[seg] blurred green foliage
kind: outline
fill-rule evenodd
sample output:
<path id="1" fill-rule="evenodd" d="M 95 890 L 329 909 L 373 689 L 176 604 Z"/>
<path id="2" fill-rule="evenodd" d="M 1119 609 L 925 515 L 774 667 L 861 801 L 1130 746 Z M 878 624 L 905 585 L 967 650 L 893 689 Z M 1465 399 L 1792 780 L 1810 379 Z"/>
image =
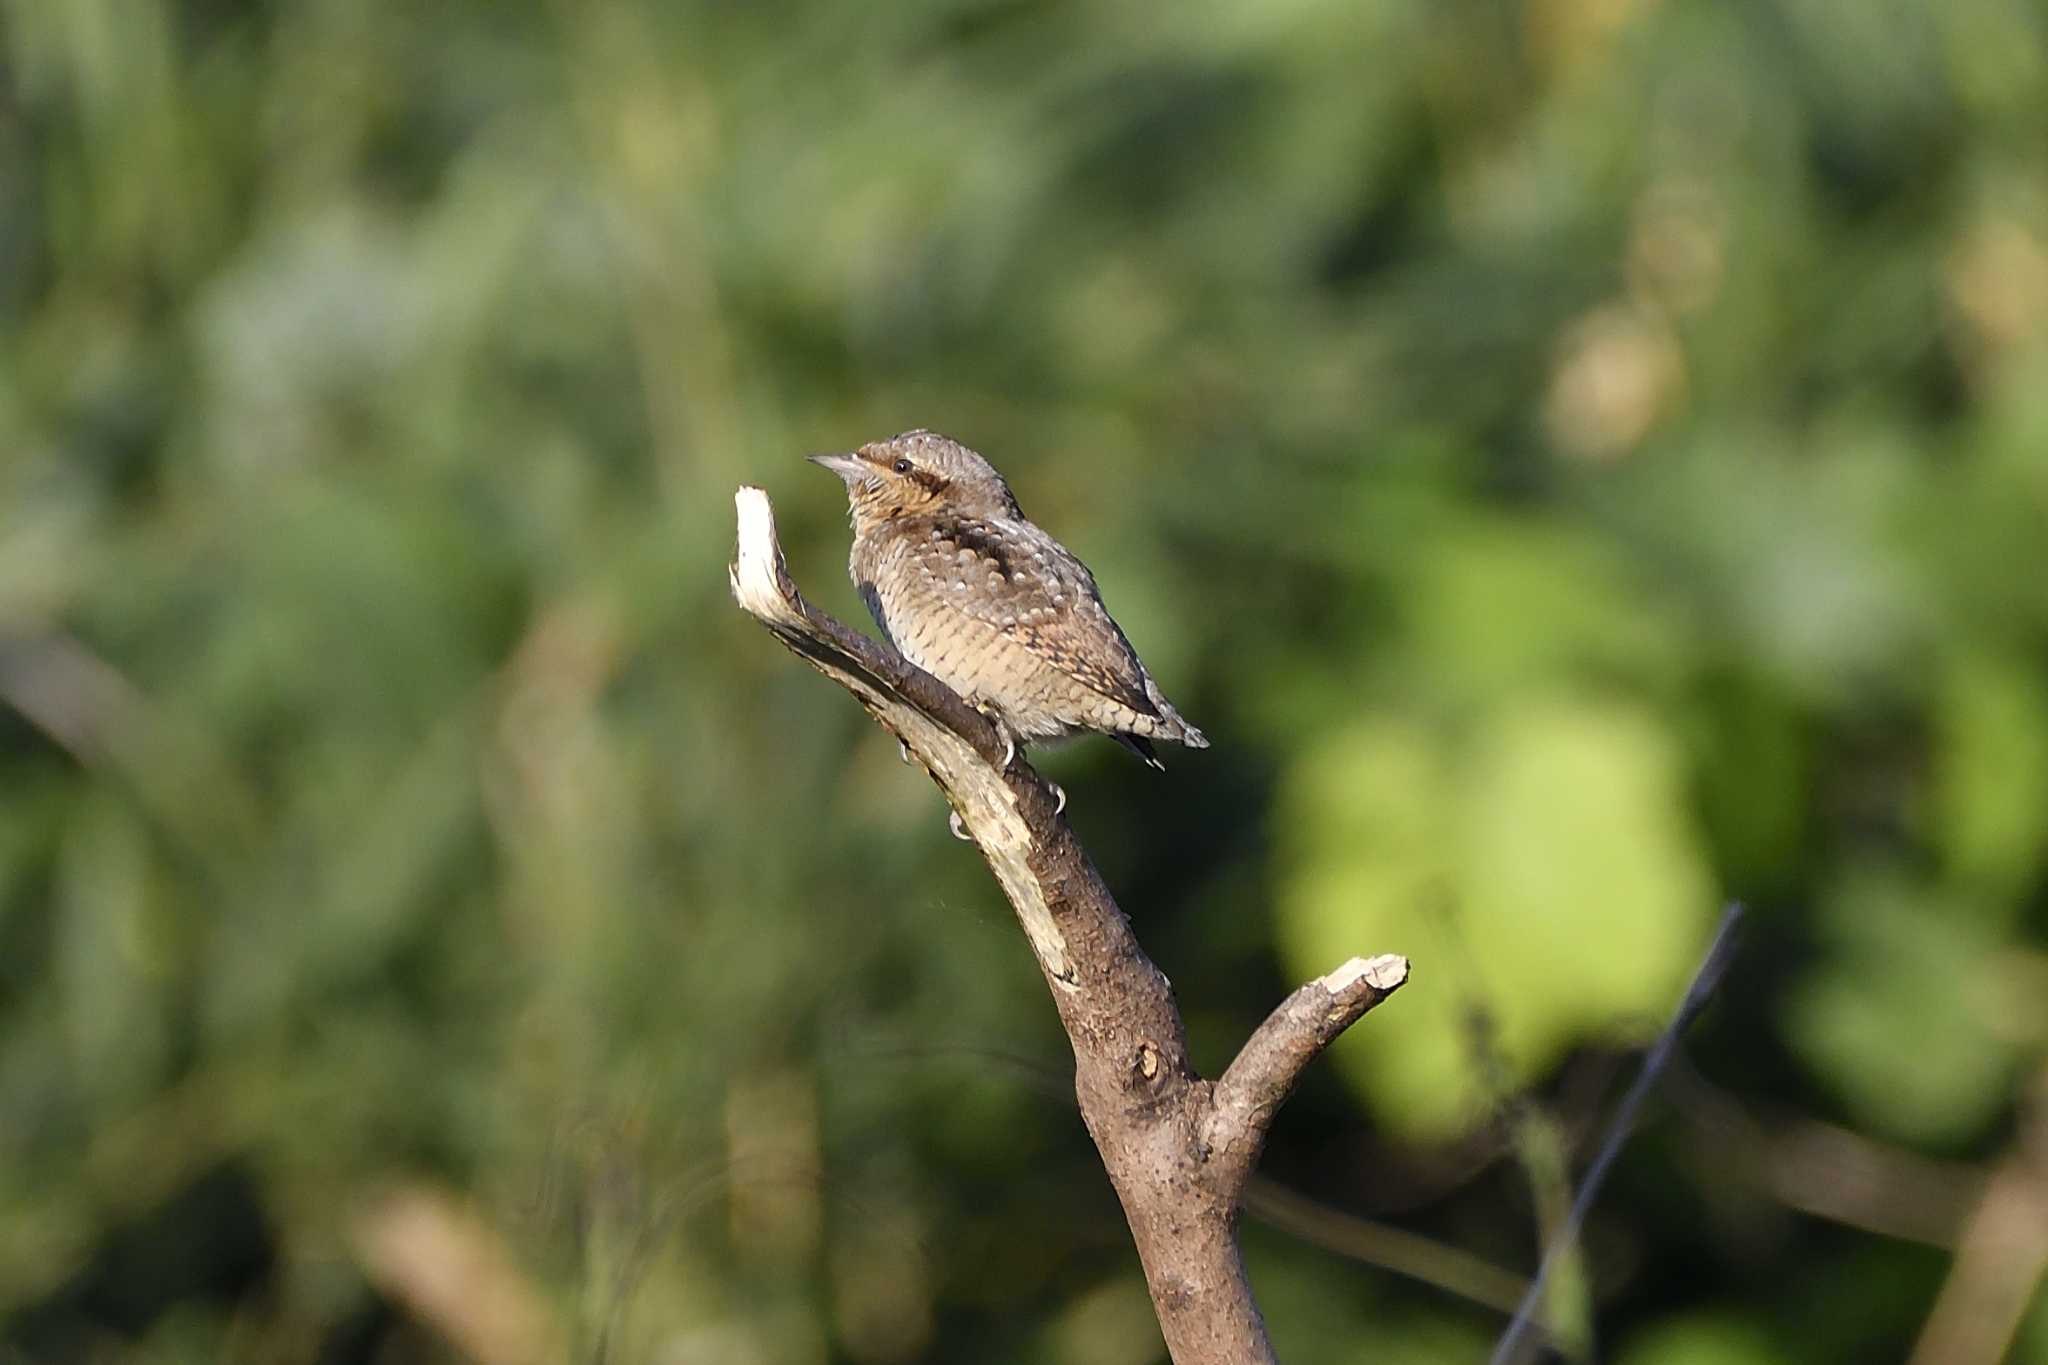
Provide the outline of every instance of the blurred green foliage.
<path id="1" fill-rule="evenodd" d="M 1064 1041 L 995 888 L 886 738 L 726 601 L 732 487 L 770 488 L 801 582 L 850 618 L 839 489 L 795 457 L 929 424 L 990 453 L 1034 516 L 1088 559 L 1155 673 L 1217 745 L 1156 779 L 1101 743 L 1050 755 L 1079 827 L 1175 985 L 1211 1069 L 1294 982 L 1354 953 L 1408 952 L 1415 983 L 1344 1042 L 1284 1115 L 1267 1168 L 1296 1191 L 1525 1272 L 1555 1196 L 1511 1138 L 1532 1105 L 1574 1144 L 1596 1127 L 1626 1056 L 1672 1005 L 1723 896 L 1755 903 L 1749 949 L 1588 1232 L 1591 1349 L 1631 1365 L 1903 1359 L 1939 1298 L 1982 1288 L 1966 1244 L 1979 1173 L 2040 1161 L 2048 1022 L 2048 13 L 2026 0 L 1390 0 L 1156 7 L 926 0 L 901 5 L 0 0 L 0 1360 L 1146 1361 L 1158 1351 L 1119 1214 L 1063 1093 Z M 1254 1226 L 1253 1272 L 1287 1360 L 1477 1360 L 1501 1324 L 1496 1311 Z M 2016 1360 L 2048 1360 L 2048 1310 L 1998 1306 Z"/>

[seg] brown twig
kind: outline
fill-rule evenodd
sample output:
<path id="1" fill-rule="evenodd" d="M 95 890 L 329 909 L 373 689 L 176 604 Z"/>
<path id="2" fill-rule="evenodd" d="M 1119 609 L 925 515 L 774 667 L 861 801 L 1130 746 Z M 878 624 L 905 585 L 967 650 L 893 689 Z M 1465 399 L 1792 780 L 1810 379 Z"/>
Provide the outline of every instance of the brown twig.
<path id="1" fill-rule="evenodd" d="M 1351 1214 L 1296 1192 L 1263 1176 L 1254 1175 L 1247 1187 L 1245 1208 L 1254 1218 L 1307 1243 L 1510 1315 L 1517 1309 L 1527 1285 L 1527 1279 L 1448 1243 L 1414 1233 L 1391 1224 Z"/>
<path id="2" fill-rule="evenodd" d="M 350 1239 L 365 1273 L 380 1289 L 455 1346 L 464 1358 L 482 1365 L 535 1365 L 565 1358 L 565 1336 L 539 1287 L 529 1281 L 496 1231 L 439 1189 L 414 1184 L 370 1197 L 348 1223 Z"/>
<path id="3" fill-rule="evenodd" d="M 1690 1127 L 1689 1142 L 1708 1182 L 1751 1186 L 1800 1213 L 1887 1237 L 1953 1250 L 1970 1213 L 1982 1199 L 1987 1176 L 1981 1168 L 1964 1162 L 1931 1158 L 1833 1124 L 1785 1112 L 1755 1113 L 1755 1100 L 1737 1101 L 1680 1058 L 1666 1075 L 1665 1092 L 1675 1112 Z"/>
<path id="4" fill-rule="evenodd" d="M 2013 1148 L 1993 1169 L 1977 1205 L 1963 1227 L 1950 1271 L 1908 1365 L 1993 1365 L 2006 1358 L 2048 1271 L 2048 1071 L 2042 1072 L 2023 1107 Z"/>
<path id="5" fill-rule="evenodd" d="M 1003 746 L 987 721 L 956 694 L 890 649 L 842 625 L 804 600 L 788 574 L 765 492 L 745 487 L 737 492 L 738 552 L 729 577 L 737 602 L 796 653 L 850 692 L 920 762 L 956 811 L 1011 902 L 1049 985 L 1075 1057 L 1075 1087 L 1081 1113 L 1127 1216 L 1167 1346 L 1176 1365 L 1255 1365 L 1274 1357 L 1249 1286 L 1237 1238 L 1238 1206 L 1275 1112 L 1301 1070 L 1327 1043 L 1404 982 L 1408 963 L 1399 957 L 1355 958 L 1298 990 L 1266 1020 L 1217 1084 L 1202 1080 L 1189 1061 L 1184 1027 L 1165 978 L 1145 955 L 1099 874 L 1062 818 L 1049 786 L 1021 759 L 1003 767 Z"/>

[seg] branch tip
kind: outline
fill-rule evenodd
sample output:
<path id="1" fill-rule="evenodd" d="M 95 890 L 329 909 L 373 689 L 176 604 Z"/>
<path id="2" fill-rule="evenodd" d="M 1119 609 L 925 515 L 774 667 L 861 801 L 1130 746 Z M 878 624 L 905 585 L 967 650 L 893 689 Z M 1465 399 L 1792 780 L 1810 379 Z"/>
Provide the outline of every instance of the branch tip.
<path id="1" fill-rule="evenodd" d="M 737 546 L 735 560 L 729 568 L 729 580 L 734 597 L 744 610 L 766 621 L 786 623 L 795 613 L 789 600 L 793 589 L 779 542 L 772 505 L 765 490 L 751 485 L 741 487 L 734 493 L 737 516 Z"/>
<path id="2" fill-rule="evenodd" d="M 1345 1030 L 1386 999 L 1408 979 L 1409 963 L 1404 956 L 1389 954 L 1368 958 L 1355 957 L 1295 990 L 1256 1029 L 1216 1083 L 1204 1132 L 1206 1147 L 1219 1154 L 1211 1166 L 1233 1205 L 1241 1196 L 1276 1113 L 1306 1067 Z"/>
<path id="3" fill-rule="evenodd" d="M 1315 981 L 1332 996 L 1341 996 L 1349 992 L 1361 982 L 1373 990 L 1384 993 L 1396 989 L 1406 981 L 1409 971 L 1409 961 L 1401 955 L 1387 954 L 1368 959 L 1354 957 Z"/>

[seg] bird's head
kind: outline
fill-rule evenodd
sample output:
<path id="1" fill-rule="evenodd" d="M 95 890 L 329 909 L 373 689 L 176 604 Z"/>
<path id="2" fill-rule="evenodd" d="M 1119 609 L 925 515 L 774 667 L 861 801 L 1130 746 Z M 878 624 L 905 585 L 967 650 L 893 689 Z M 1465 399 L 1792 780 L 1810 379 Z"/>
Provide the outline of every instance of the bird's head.
<path id="1" fill-rule="evenodd" d="M 986 519 L 1018 519 L 1023 514 L 1003 477 L 978 453 L 943 435 L 916 429 L 883 441 L 870 443 L 849 454 L 813 455 L 807 458 L 839 475 L 846 485 L 855 534 L 894 519 L 940 513 Z"/>

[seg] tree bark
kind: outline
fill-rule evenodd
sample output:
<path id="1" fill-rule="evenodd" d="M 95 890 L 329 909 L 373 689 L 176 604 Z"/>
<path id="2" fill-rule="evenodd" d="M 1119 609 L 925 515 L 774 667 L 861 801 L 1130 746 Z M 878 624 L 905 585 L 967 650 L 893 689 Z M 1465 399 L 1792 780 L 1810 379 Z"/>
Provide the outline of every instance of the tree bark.
<path id="1" fill-rule="evenodd" d="M 1406 981 L 1409 963 L 1401 957 L 1354 958 L 1295 991 L 1261 1024 L 1217 1082 L 1202 1080 L 1188 1060 L 1185 1030 L 1166 978 L 1146 956 L 1087 854 L 1058 812 L 1054 792 L 1021 757 L 1004 768 L 1004 745 L 988 721 L 956 693 L 891 650 L 805 602 L 788 573 L 765 492 L 748 486 L 737 493 L 738 552 L 729 577 L 736 601 L 796 653 L 845 688 L 922 766 L 952 805 L 1012 904 L 1049 986 L 1075 1055 L 1078 1106 L 1127 1217 L 1167 1346 L 1176 1365 L 1243 1365 L 1275 1359 L 1245 1272 L 1237 1235 L 1240 1202 L 1275 1113 L 1303 1069 L 1329 1042 Z"/>

